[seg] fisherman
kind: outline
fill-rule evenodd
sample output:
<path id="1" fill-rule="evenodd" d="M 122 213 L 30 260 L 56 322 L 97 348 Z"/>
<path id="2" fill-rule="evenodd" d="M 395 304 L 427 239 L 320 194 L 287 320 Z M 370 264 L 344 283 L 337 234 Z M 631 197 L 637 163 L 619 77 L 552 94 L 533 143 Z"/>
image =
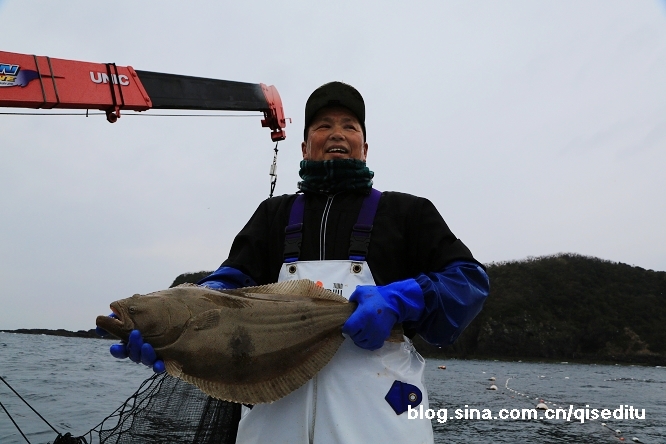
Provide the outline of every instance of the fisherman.
<path id="1" fill-rule="evenodd" d="M 426 199 L 398 192 L 380 192 L 372 188 L 374 174 L 366 165 L 367 149 L 364 99 L 354 87 L 340 82 L 330 82 L 316 89 L 306 102 L 299 193 L 264 200 L 234 240 L 229 256 L 215 272 L 200 281 L 200 285 L 216 289 L 227 289 L 298 279 L 310 279 L 358 304 L 342 328 L 346 339 L 331 361 L 305 385 L 276 402 L 244 409 L 238 432 L 237 443 L 276 443 L 433 442 L 431 420 L 422 417 L 414 419 L 407 414 L 409 409 L 430 408 L 423 375 L 425 363 L 408 338 L 418 334 L 430 344 L 442 346 L 452 344 L 480 311 L 489 291 L 489 281 L 482 264 L 475 260 L 467 247 L 455 237 L 433 204 Z M 133 358 L 152 365 L 156 358 L 148 345 L 141 347 L 141 338 L 135 336 Z M 401 324 L 407 338 L 402 343 L 384 342 L 396 324 Z M 112 353 L 119 358 L 128 356 L 124 346 L 119 344 Z M 161 371 L 160 360 L 154 368 Z"/>

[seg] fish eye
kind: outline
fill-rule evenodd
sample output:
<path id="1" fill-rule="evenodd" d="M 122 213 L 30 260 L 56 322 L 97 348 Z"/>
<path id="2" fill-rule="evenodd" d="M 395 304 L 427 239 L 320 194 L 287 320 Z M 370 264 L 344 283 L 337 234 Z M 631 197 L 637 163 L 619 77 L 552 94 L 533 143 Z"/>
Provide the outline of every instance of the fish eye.
<path id="1" fill-rule="evenodd" d="M 135 314 L 137 310 L 135 306 L 129 306 L 128 310 L 130 314 Z"/>

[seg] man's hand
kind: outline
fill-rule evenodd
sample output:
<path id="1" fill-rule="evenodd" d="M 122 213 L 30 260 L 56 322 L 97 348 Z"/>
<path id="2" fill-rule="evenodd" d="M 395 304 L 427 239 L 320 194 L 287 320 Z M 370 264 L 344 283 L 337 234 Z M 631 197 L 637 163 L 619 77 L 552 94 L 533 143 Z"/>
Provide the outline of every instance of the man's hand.
<path id="1" fill-rule="evenodd" d="M 342 331 L 350 336 L 357 346 L 369 350 L 379 349 L 390 334 L 391 330 L 396 323 L 407 321 L 415 321 L 419 319 L 425 307 L 421 288 L 413 278 L 383 286 L 366 285 L 357 287 L 350 297 L 350 302 L 357 302 L 358 306 L 343 326 Z"/>

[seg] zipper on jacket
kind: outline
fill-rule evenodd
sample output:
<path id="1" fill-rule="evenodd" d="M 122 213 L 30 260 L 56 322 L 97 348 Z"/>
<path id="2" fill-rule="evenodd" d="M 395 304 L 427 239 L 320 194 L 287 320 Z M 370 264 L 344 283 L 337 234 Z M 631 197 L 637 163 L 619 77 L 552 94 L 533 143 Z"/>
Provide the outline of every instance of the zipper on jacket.
<path id="1" fill-rule="evenodd" d="M 334 197 L 337 194 L 327 196 L 327 201 L 323 212 L 320 227 L 320 260 L 325 260 L 325 241 L 327 224 L 328 218 Z M 313 398 L 311 422 L 310 421 L 309 440 L 310 444 L 313 444 L 316 418 L 317 394 L 317 374 L 313 378 Z"/>
<path id="2" fill-rule="evenodd" d="M 317 377 L 316 373 L 312 380 L 313 382 L 313 396 L 312 415 L 310 424 L 309 437 L 309 444 L 313 444 L 314 440 L 315 425 L 316 417 L 317 395 Z"/>
<path id="3" fill-rule="evenodd" d="M 332 202 L 334 198 L 337 193 L 336 194 L 328 196 L 324 211 L 323 212 L 322 219 L 320 227 L 320 256 L 319 260 L 325 260 L 325 241 L 326 233 L 327 221 L 331 206 L 332 206 Z"/>

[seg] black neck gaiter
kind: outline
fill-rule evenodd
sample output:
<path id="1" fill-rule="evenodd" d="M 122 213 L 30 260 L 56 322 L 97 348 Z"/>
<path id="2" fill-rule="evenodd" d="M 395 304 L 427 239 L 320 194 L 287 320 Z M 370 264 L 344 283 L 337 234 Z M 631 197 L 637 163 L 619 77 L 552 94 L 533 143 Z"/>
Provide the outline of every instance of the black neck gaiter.
<path id="1" fill-rule="evenodd" d="M 304 180 L 298 183 L 299 189 L 305 192 L 313 192 L 327 194 L 334 194 L 343 191 L 370 189 L 373 183 L 374 172 L 370 171 L 366 165 L 365 161 L 354 159 L 342 159 L 338 160 L 314 161 L 301 160 L 299 176 Z"/>

